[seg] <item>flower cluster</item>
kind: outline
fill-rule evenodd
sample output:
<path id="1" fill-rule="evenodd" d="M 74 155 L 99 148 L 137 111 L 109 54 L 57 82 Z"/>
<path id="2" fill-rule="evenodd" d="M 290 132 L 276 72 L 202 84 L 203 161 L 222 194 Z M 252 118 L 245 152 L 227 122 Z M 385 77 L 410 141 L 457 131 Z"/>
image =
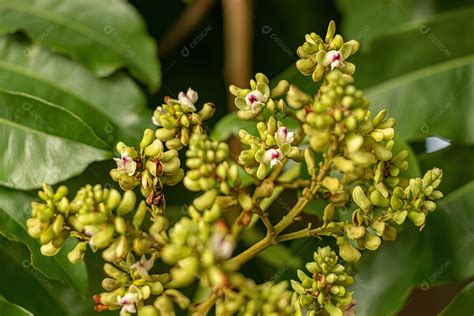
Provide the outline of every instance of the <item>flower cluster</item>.
<path id="1" fill-rule="evenodd" d="M 274 166 L 282 163 L 284 159 L 291 159 L 297 161 L 303 161 L 303 151 L 296 145 L 299 141 L 299 136 L 293 132 L 288 131 L 287 127 L 283 126 L 282 122 L 277 121 L 274 116 L 271 116 L 266 123 L 262 122 L 257 123 L 257 127 L 260 137 L 253 136 L 244 130 L 239 131 L 239 135 L 243 144 L 249 145 L 250 148 L 242 151 L 239 157 L 239 161 L 248 173 L 256 176 L 259 180 L 263 180 Z"/>
<path id="2" fill-rule="evenodd" d="M 246 88 L 239 88 L 232 85 L 229 89 L 232 95 L 236 96 L 235 100 L 235 104 L 238 109 L 238 117 L 244 120 L 258 119 L 262 118 L 262 113 L 264 110 L 285 112 L 286 105 L 282 97 L 289 91 L 290 87 L 288 81 L 284 80 L 279 81 L 277 85 L 272 89 L 270 90 L 268 77 L 261 73 L 257 73 L 255 79 L 250 81 L 250 89 Z"/>
<path id="3" fill-rule="evenodd" d="M 79 240 L 67 257 L 73 264 L 82 261 L 88 248 L 95 252 L 100 250 L 104 261 L 103 292 L 94 296 L 97 311 L 116 310 L 122 315 L 140 314 L 145 316 L 176 315 L 176 307 L 196 315 L 328 315 L 333 316 L 354 315 L 354 301 L 349 290 L 353 280 L 349 273 L 351 264 L 361 258 L 364 250 L 376 251 L 383 241 L 394 241 L 407 218 L 422 230 L 426 224 L 426 216 L 435 209 L 443 194 L 438 190 L 443 172 L 436 167 L 419 178 L 408 178 L 408 151 L 395 146 L 395 120 L 382 111 L 373 116 L 363 92 L 354 86 L 355 66 L 346 59 L 358 51 L 359 45 L 355 40 L 345 42 L 335 31 L 335 25 L 331 21 L 325 40 L 313 33 L 306 36 L 306 41 L 298 50 L 297 68 L 305 75 L 312 75 L 314 82 L 323 79 L 317 94 L 308 93 L 282 79 L 272 89 L 267 77 L 259 72 L 250 82 L 250 89 L 231 86 L 240 119 L 255 122 L 256 131 L 240 130 L 239 137 L 244 147 L 235 159 L 231 156 L 228 144 L 210 139 L 203 122 L 213 115 L 215 106 L 207 102 L 197 111 L 198 94 L 190 88 L 178 94 L 178 99 L 166 97 L 164 104 L 155 110 L 152 121 L 158 128 L 145 130 L 140 145 L 133 147 L 120 142 L 116 146 L 120 157 L 114 158 L 117 166 L 110 173 L 118 188 L 86 185 L 71 198 L 65 185 L 54 189 L 46 183 L 38 194 L 41 201 L 32 203 L 32 217 L 27 220 L 28 234 L 40 240 L 42 254 L 55 256 L 70 236 Z M 312 261 L 306 264 L 307 273 L 297 270 L 298 281 L 292 280 L 290 289 L 287 281 L 258 284 L 238 271 L 241 266 L 265 249 L 277 243 L 296 239 L 322 236 L 333 238 L 336 247 L 317 248 Z M 182 214 L 175 214 L 166 206 L 163 188 L 182 182 L 188 190 L 200 193 L 184 206 Z M 287 188 L 297 190 L 295 205 L 285 209 L 277 223 L 275 218 L 283 212 L 268 213 L 268 206 Z M 318 228 L 309 223 L 299 230 L 292 223 L 306 221 L 302 214 L 315 198 L 324 204 Z M 262 239 L 238 254 L 239 241 L 259 220 L 265 225 L 266 233 Z M 186 164 L 181 164 L 179 151 L 186 147 Z M 299 168 L 295 173 L 290 164 Z"/>
<path id="4" fill-rule="evenodd" d="M 307 310 L 307 315 L 325 315 L 324 311 L 331 316 L 336 315 L 342 315 L 342 310 L 347 310 L 346 306 L 351 305 L 352 299 L 352 293 L 345 289 L 352 284 L 354 279 L 346 273 L 344 266 L 338 263 L 338 257 L 334 251 L 328 246 L 322 248 L 318 248 L 313 257 L 314 261 L 306 264 L 306 269 L 312 274 L 309 276 L 301 270 L 298 270 L 298 277 L 300 282 L 292 280 L 291 285 L 297 294 L 299 305 Z"/>
<path id="5" fill-rule="evenodd" d="M 355 65 L 347 61 L 348 57 L 354 54 L 358 51 L 360 44 L 355 40 L 344 42 L 343 38 L 340 34 L 335 34 L 336 30 L 335 22 L 331 21 L 328 27 L 326 36 L 324 40 L 315 33 L 307 34 L 305 43 L 297 49 L 297 53 L 300 58 L 296 64 L 299 71 L 305 75 L 311 75 L 314 81 L 318 81 L 323 78 L 325 74 L 337 69 L 341 70 L 345 73 L 351 75 L 355 73 Z"/>
<path id="6" fill-rule="evenodd" d="M 168 149 L 180 150 L 184 146 L 188 145 L 191 133 L 196 134 L 202 134 L 205 132 L 201 122 L 213 116 L 215 109 L 215 105 L 208 102 L 204 104 L 200 111 L 197 110 L 195 105 L 198 99 L 198 93 L 190 88 L 185 92 L 178 93 L 178 99 L 173 99 L 166 96 L 164 105 L 158 106 L 154 112 L 152 119 L 154 125 L 159 127 L 156 131 L 156 138 L 164 142 Z"/>

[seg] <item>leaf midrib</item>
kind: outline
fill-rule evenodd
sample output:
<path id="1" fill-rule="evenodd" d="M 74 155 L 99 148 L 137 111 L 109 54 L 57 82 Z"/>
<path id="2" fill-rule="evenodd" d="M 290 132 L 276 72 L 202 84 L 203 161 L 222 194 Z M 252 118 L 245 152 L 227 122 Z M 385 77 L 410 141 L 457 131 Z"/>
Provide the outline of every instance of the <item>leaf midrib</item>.
<path id="1" fill-rule="evenodd" d="M 95 106 L 91 100 L 87 99 L 71 90 L 61 85 L 54 81 L 48 79 L 44 76 L 38 76 L 33 72 L 28 70 L 28 68 L 15 64 L 9 63 L 4 61 L 0 61 L 0 69 L 2 68 L 16 73 L 22 76 L 27 77 L 46 84 L 55 89 L 63 92 L 67 95 L 70 95 L 86 105 L 90 108 L 101 113 L 103 115 L 108 118 L 110 118 L 108 113 L 99 106 Z"/>
<path id="2" fill-rule="evenodd" d="M 42 131 L 31 128 L 14 122 L 7 119 L 3 117 L 0 117 L 0 121 L 5 121 L 11 123 L 11 125 L 18 126 L 34 133 L 37 133 L 66 140 L 77 143 L 82 144 L 105 151 L 107 151 L 106 148 L 110 148 L 110 145 L 100 138 L 95 132 L 84 120 L 68 109 L 59 106 L 55 104 L 32 95 L 22 92 L 15 91 L 3 89 L 0 88 L 0 94 L 4 93 L 12 95 L 16 95 L 31 99 L 46 105 L 57 109 L 65 112 L 70 115 L 86 128 L 98 142 L 103 144 L 104 148 L 100 148 L 92 146 L 89 144 L 77 141 L 72 139 L 46 133 Z"/>

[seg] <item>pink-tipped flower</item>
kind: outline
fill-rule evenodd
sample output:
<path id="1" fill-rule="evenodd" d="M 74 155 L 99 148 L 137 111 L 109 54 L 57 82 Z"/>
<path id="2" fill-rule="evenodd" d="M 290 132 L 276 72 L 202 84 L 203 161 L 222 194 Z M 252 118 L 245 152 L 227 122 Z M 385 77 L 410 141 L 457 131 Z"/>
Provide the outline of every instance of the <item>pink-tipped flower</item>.
<path id="1" fill-rule="evenodd" d="M 198 99 L 198 93 L 191 88 L 188 88 L 187 92 L 185 93 L 181 91 L 178 95 L 178 99 L 180 103 L 187 112 L 197 111 L 195 106 L 194 103 L 196 103 Z"/>
<path id="2" fill-rule="evenodd" d="M 277 144 L 280 146 L 285 143 L 292 144 L 295 138 L 295 133 L 291 132 L 288 132 L 287 128 L 283 126 L 281 127 L 279 127 L 277 131 L 275 136 L 277 141 Z"/>
<path id="3" fill-rule="evenodd" d="M 145 256 L 146 255 L 142 255 L 139 261 L 136 262 L 130 267 L 136 269 L 139 274 L 144 278 L 147 278 L 149 270 L 152 268 L 155 260 L 155 257 L 153 256 L 149 259 L 147 260 Z"/>
<path id="4" fill-rule="evenodd" d="M 258 90 L 254 90 L 250 92 L 249 92 L 245 98 L 247 104 L 251 110 L 255 110 L 256 106 L 259 105 L 264 105 L 264 104 L 268 99 L 268 97 L 263 94 Z"/>
<path id="5" fill-rule="evenodd" d="M 126 313 L 136 313 L 136 309 L 135 304 L 138 300 L 138 295 L 135 293 L 131 293 L 129 292 L 123 296 L 118 296 L 117 301 L 118 299 L 118 303 L 122 306 L 120 313 L 122 315 Z"/>
<path id="6" fill-rule="evenodd" d="M 270 149 L 265 152 L 263 159 L 265 163 L 270 163 L 270 167 L 272 167 L 276 165 L 277 163 L 281 163 L 281 158 L 282 160 L 283 156 L 282 152 L 278 149 Z"/>
<path id="7" fill-rule="evenodd" d="M 114 158 L 115 161 L 117 165 L 117 169 L 120 171 L 123 171 L 130 176 L 131 176 L 135 173 L 136 167 L 136 162 L 131 158 L 130 158 L 126 152 L 121 153 L 121 158 Z"/>
<path id="8" fill-rule="evenodd" d="M 323 65 L 326 66 L 330 65 L 332 70 L 335 68 L 340 68 L 344 67 L 343 58 L 342 54 L 338 51 L 334 50 L 330 50 L 332 51 L 327 52 L 323 60 Z"/>

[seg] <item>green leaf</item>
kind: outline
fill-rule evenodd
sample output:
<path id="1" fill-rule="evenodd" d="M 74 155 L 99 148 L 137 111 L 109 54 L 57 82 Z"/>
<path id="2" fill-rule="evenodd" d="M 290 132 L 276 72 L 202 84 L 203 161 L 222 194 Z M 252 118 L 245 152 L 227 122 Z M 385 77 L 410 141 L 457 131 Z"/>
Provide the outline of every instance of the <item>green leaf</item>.
<path id="1" fill-rule="evenodd" d="M 358 302 L 357 307 L 357 312 L 363 315 L 393 315 L 402 308 L 413 287 L 419 286 L 424 290 L 439 283 L 453 282 L 466 279 L 474 276 L 474 237 L 473 233 L 474 229 L 474 180 L 439 201 L 439 208 L 433 213 L 428 216 L 426 227 L 421 233 L 414 226 L 407 222 L 397 241 L 383 244 L 377 252 L 365 252 L 361 261 L 358 265 L 359 272 L 356 276 L 353 287 L 354 297 Z"/>
<path id="2" fill-rule="evenodd" d="M 21 244 L 9 242 L 0 237 L 0 264 L 2 268 L 2 272 L 0 275 L 0 291 L 7 299 L 16 303 L 27 309 L 36 315 L 61 316 L 68 316 L 85 315 L 85 311 L 94 305 L 90 298 L 84 299 L 72 288 L 61 283 L 49 280 L 39 271 L 34 267 L 24 263 L 28 261 L 28 250 Z"/>
<path id="3" fill-rule="evenodd" d="M 110 151 L 103 150 L 109 147 L 104 141 L 99 138 L 87 124 L 72 112 L 40 99 L 26 94 L 6 91 L 0 91 L 0 133 L 2 137 L 0 141 L 0 151 L 3 164 L 0 174 L 0 184 L 8 187 L 27 190 L 39 187 L 44 181 L 53 184 L 81 173 L 91 162 L 109 159 L 111 155 Z"/>
<path id="4" fill-rule="evenodd" d="M 156 50 L 156 44 L 146 32 L 145 24 L 140 16 L 130 4 L 124 1 L 105 0 L 101 1 L 90 0 L 70 1 L 65 2 L 60 0 L 42 0 L 38 1 L 28 0 L 13 1 L 0 0 L 0 34 L 10 33 L 21 30 L 25 32 L 33 42 L 67 55 L 77 60 L 99 76 L 107 76 L 120 68 L 125 67 L 129 68 L 131 73 L 141 81 L 147 84 L 152 91 L 156 91 L 160 83 L 160 73 Z"/>
<path id="5" fill-rule="evenodd" d="M 467 315 L 473 311 L 474 311 L 474 299 L 473 301 L 474 293 L 474 282 L 471 282 L 462 289 L 451 302 L 439 315 L 442 316 L 450 316 Z"/>
<path id="6" fill-rule="evenodd" d="M 0 295 L 0 315 L 17 316 L 33 316 L 33 314 L 27 310 L 20 306 L 14 304 L 7 301 L 3 295 Z"/>
<path id="7" fill-rule="evenodd" d="M 337 6 L 341 11 L 343 18 L 342 28 L 337 31 L 342 34 L 344 38 L 357 39 L 363 43 L 383 32 L 390 31 L 395 26 L 420 19 L 427 16 L 432 13 L 433 7 L 433 0 L 412 1 L 408 0 L 399 0 L 395 1 L 389 0 L 337 0 Z"/>
<path id="8" fill-rule="evenodd" d="M 397 119 L 396 131 L 404 139 L 410 141 L 421 140 L 430 135 L 440 135 L 462 144 L 470 144 L 474 143 L 473 112 L 474 95 L 472 91 L 472 76 L 474 60 L 474 43 L 471 39 L 471 32 L 462 30 L 472 30 L 472 21 L 474 17 L 474 6 L 448 12 L 390 29 L 362 45 L 361 51 L 350 60 L 357 65 L 355 86 L 365 90 L 367 96 L 374 106 L 370 109 L 374 112 L 386 107 L 389 115 Z M 314 92 L 315 84 L 311 85 L 308 78 L 297 74 L 296 67 L 292 66 L 283 73 L 294 81 L 291 81 L 305 91 Z"/>
<path id="9" fill-rule="evenodd" d="M 26 221 L 30 216 L 31 212 L 30 204 L 33 199 L 31 196 L 25 193 L 0 187 L 0 234 L 11 240 L 21 242 L 27 246 L 31 252 L 31 260 L 27 260 L 23 262 L 23 266 L 27 268 L 31 266 L 37 269 L 49 278 L 67 283 L 72 287 L 78 290 L 82 295 L 86 294 L 88 287 L 88 274 L 84 263 L 72 264 L 67 258 L 67 253 L 74 248 L 76 241 L 72 239 L 68 240 L 58 254 L 52 257 L 43 256 L 40 251 L 40 245 L 38 241 L 29 236 L 27 232 Z"/>
<path id="10" fill-rule="evenodd" d="M 63 56 L 52 53 L 48 50 L 36 44 L 31 44 L 22 36 L 0 36 L 0 88 L 27 93 L 51 102 L 71 111 L 93 128 L 97 135 L 111 144 L 119 137 L 126 137 L 134 134 L 140 136 L 144 126 L 140 126 L 140 131 L 130 130 L 134 125 L 141 122 L 139 114 L 147 111 L 143 94 L 133 80 L 123 73 L 118 73 L 106 78 L 97 78 L 83 66 Z M 149 116 L 148 123 L 152 123 Z"/>

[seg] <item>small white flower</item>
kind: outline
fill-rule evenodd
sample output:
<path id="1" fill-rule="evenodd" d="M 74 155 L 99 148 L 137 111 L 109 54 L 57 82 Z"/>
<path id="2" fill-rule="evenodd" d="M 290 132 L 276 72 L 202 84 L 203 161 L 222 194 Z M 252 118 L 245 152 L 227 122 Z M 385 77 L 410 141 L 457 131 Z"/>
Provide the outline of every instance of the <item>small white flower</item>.
<path id="1" fill-rule="evenodd" d="M 251 110 L 255 110 L 256 106 L 259 105 L 264 105 L 264 104 L 268 99 L 268 97 L 263 94 L 258 90 L 254 90 L 250 92 L 249 92 L 245 98 L 247 104 Z"/>
<path id="2" fill-rule="evenodd" d="M 155 259 L 155 257 L 153 256 L 149 259 L 147 260 L 145 256 L 146 255 L 142 255 L 139 261 L 136 262 L 130 267 L 136 269 L 139 274 L 143 277 L 145 278 L 148 277 L 148 272 L 153 266 Z"/>
<path id="3" fill-rule="evenodd" d="M 279 127 L 277 131 L 275 136 L 278 144 L 281 145 L 285 143 L 292 144 L 295 138 L 295 133 L 291 132 L 288 132 L 287 128 L 283 126 L 281 127 Z"/>
<path id="4" fill-rule="evenodd" d="M 187 92 L 185 94 L 182 90 L 178 95 L 178 99 L 183 108 L 189 112 L 196 111 L 196 108 L 194 104 L 198 99 L 198 93 L 191 88 L 188 88 Z"/>
<path id="5" fill-rule="evenodd" d="M 335 50 L 330 50 L 332 51 L 327 52 L 323 60 L 323 65 L 326 66 L 330 65 L 332 70 L 337 67 L 342 68 L 344 67 L 343 58 L 342 54 L 339 52 Z"/>
<path id="6" fill-rule="evenodd" d="M 211 237 L 211 243 L 214 254 L 220 259 L 226 259 L 230 258 L 232 254 L 235 247 L 235 245 L 232 241 L 228 239 L 226 233 L 216 232 Z"/>
<path id="7" fill-rule="evenodd" d="M 136 313 L 136 309 L 135 304 L 138 300 L 138 295 L 135 293 L 131 293 L 129 292 L 123 296 L 118 296 L 118 302 L 122 307 L 120 313 L 120 314 L 129 313 Z"/>
<path id="8" fill-rule="evenodd" d="M 123 171 L 130 176 L 131 176 L 135 173 L 136 167 L 136 162 L 131 158 L 130 158 L 126 152 L 122 152 L 121 157 L 122 158 L 113 158 L 116 162 L 118 171 Z"/>
<path id="9" fill-rule="evenodd" d="M 270 163 L 270 167 L 272 167 L 276 165 L 277 163 L 281 163 L 281 158 L 282 160 L 283 156 L 282 152 L 278 149 L 270 149 L 265 152 L 263 159 L 265 163 Z"/>

